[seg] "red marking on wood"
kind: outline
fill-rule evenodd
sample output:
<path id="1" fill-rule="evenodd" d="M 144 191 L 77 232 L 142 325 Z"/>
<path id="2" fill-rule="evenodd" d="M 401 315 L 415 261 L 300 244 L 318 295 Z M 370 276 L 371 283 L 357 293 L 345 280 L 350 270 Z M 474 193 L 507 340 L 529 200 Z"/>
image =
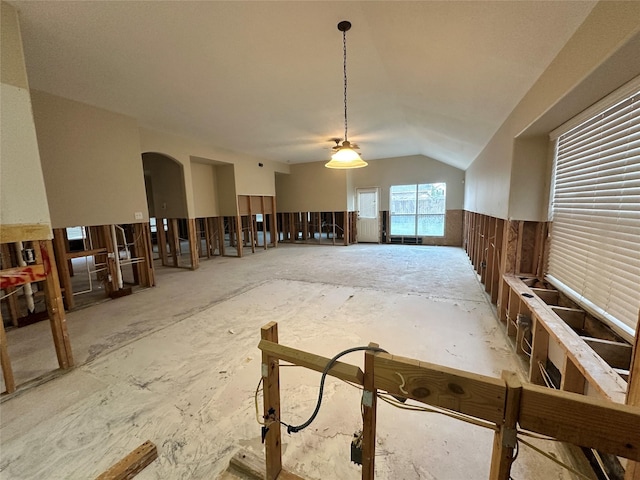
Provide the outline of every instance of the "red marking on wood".
<path id="1" fill-rule="evenodd" d="M 47 270 L 44 265 L 34 265 L 32 266 L 20 267 L 4 270 L 0 274 L 0 289 L 5 289 L 11 287 L 16 287 L 28 283 L 32 283 L 45 280 L 47 276 Z"/>

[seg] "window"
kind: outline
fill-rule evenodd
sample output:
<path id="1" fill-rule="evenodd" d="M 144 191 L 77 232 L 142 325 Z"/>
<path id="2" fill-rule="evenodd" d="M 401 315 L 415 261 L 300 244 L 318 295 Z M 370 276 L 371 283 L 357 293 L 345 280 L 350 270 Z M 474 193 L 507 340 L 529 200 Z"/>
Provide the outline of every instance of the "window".
<path id="1" fill-rule="evenodd" d="M 398 236 L 444 236 L 446 196 L 446 183 L 433 183 L 432 184 L 404 185 L 392 186 L 390 190 L 390 234 Z"/>
<path id="2" fill-rule="evenodd" d="M 600 317 L 625 338 L 632 339 L 637 326 L 640 295 L 640 83 L 637 79 L 575 120 L 551 135 L 556 142 L 550 215 L 552 220 L 549 255 L 548 278 L 552 283 L 586 309 Z"/>

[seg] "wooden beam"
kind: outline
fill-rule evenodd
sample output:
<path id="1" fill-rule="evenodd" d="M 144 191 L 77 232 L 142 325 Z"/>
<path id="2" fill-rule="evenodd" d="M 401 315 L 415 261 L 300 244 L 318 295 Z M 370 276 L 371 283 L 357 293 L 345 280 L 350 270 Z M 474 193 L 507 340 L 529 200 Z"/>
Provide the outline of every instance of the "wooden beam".
<path id="1" fill-rule="evenodd" d="M 376 432 L 377 398 L 377 394 L 375 374 L 375 353 L 372 351 L 365 351 L 364 370 L 362 405 L 363 413 L 362 474 L 362 480 L 373 480 L 375 475 L 375 454 Z M 380 346 L 375 343 L 369 343 L 369 347 L 377 348 Z"/>
<path id="2" fill-rule="evenodd" d="M 74 308 L 75 304 L 71 279 L 69 268 L 69 263 L 67 255 L 67 250 L 66 229 L 54 229 L 54 249 L 60 282 L 64 291 L 63 297 L 65 308 L 69 310 Z"/>
<path id="3" fill-rule="evenodd" d="M 263 221 L 262 222 L 263 244 L 263 250 L 267 250 L 268 246 L 267 235 L 267 231 L 266 227 L 267 223 L 267 213 L 265 207 L 265 197 L 261 195 L 260 199 L 261 211 Z"/>
<path id="4" fill-rule="evenodd" d="M 37 282 L 45 280 L 47 273 L 43 264 L 35 264 L 22 267 L 15 267 L 0 271 L 0 289 L 7 289 L 11 287 L 15 288 L 24 284 Z"/>
<path id="5" fill-rule="evenodd" d="M 629 378 L 627 394 L 626 395 L 626 404 L 640 407 L 640 311 L 638 317 L 638 321 L 636 329 Z M 640 480 L 640 463 L 636 461 L 634 462 L 628 462 L 625 474 L 625 480 Z"/>
<path id="6" fill-rule="evenodd" d="M 559 440 L 580 446 L 593 448 L 636 461 L 640 460 L 640 408 L 601 400 L 589 396 L 559 391 L 534 385 L 523 385 L 519 422 L 521 428 L 553 437 Z"/>
<path id="7" fill-rule="evenodd" d="M 266 480 L 276 480 L 282 470 L 281 430 L 280 422 L 279 363 L 279 359 L 263 349 L 262 358 L 263 398 L 264 402 L 263 415 L 266 425 L 263 432 L 265 448 Z M 278 328 L 277 323 L 271 322 L 261 328 L 261 340 L 270 342 L 274 344 L 278 344 Z"/>
<path id="8" fill-rule="evenodd" d="M 64 307 L 58 278 L 54 252 L 51 240 L 43 240 L 38 242 L 34 242 L 36 257 L 37 261 L 42 262 L 48 272 L 44 282 L 45 300 L 49 317 L 55 348 L 60 368 L 65 369 L 73 367 L 74 362 L 66 322 Z"/>
<path id="9" fill-rule="evenodd" d="M 569 357 L 565 357 L 565 362 L 562 374 L 560 389 L 566 391 L 580 394 L 584 394 L 586 382 L 584 377 L 580 371 Z"/>
<path id="10" fill-rule="evenodd" d="M 242 220 L 240 215 L 236 215 L 235 219 L 236 221 L 236 248 L 238 257 L 243 257 L 243 237 Z"/>
<path id="11" fill-rule="evenodd" d="M 618 403 L 624 403 L 624 397 L 626 390 L 626 384 L 616 372 L 599 356 L 570 328 L 554 313 L 550 306 L 546 305 L 543 301 L 531 293 L 530 289 L 518 277 L 506 274 L 503 278 L 513 292 L 517 294 L 520 299 L 539 321 L 539 325 L 545 329 L 551 338 L 563 349 L 566 356 L 570 357 L 573 362 L 591 386 L 606 398 Z"/>
<path id="12" fill-rule="evenodd" d="M 76 258 L 95 256 L 101 254 L 107 254 L 107 248 L 94 248 L 96 249 L 78 251 L 76 252 L 68 252 L 64 253 L 64 257 L 68 260 Z"/>
<path id="13" fill-rule="evenodd" d="M 22 316 L 20 306 L 17 299 L 18 294 L 15 287 L 7 287 L 6 291 L 9 296 L 4 299 L 7 302 L 13 326 L 18 327 L 18 319 Z M 2 257 L 2 264 L 5 268 L 13 266 L 12 257 L 9 244 L 0 244 L 0 250 Z"/>
<path id="14" fill-rule="evenodd" d="M 549 335 L 542 322 L 534 313 L 532 316 L 532 344 L 529 368 L 529 381 L 535 384 L 541 385 L 545 385 L 543 375 L 540 369 L 540 364 L 546 367 L 546 363 L 548 358 L 549 340 Z"/>
<path id="15" fill-rule="evenodd" d="M 30 241 L 53 238 L 51 226 L 47 224 L 2 224 L 0 227 L 0 243 L 13 243 L 21 241 Z"/>
<path id="16" fill-rule="evenodd" d="M 559 292 L 556 290 L 537 288 L 530 287 L 530 290 L 536 295 L 545 303 L 550 306 L 558 304 L 559 298 Z"/>
<path id="17" fill-rule="evenodd" d="M 511 466 L 514 460 L 514 451 L 516 444 L 517 423 L 519 415 L 522 385 L 516 373 L 512 372 L 503 371 L 502 376 L 506 383 L 506 392 L 504 421 L 499 424 L 499 429 L 494 435 L 494 439 L 489 480 L 510 480 L 510 476 Z"/>
<path id="18" fill-rule="evenodd" d="M 196 231 L 196 219 L 192 218 L 187 219 L 188 230 L 191 270 L 195 270 L 199 268 L 199 238 Z"/>
<path id="19" fill-rule="evenodd" d="M 450 409 L 495 423 L 502 422 L 504 413 L 506 390 L 505 382 L 495 378 L 388 354 L 379 352 L 375 357 L 376 388 L 386 391 L 393 395 L 398 395 L 432 405 Z"/>
<path id="20" fill-rule="evenodd" d="M 271 228 L 272 242 L 274 243 L 274 247 L 277 248 L 279 240 L 278 220 L 277 216 L 276 203 L 276 197 L 272 195 L 271 199 L 272 205 L 272 223 Z"/>
<path id="21" fill-rule="evenodd" d="M 260 340 L 258 348 L 274 357 L 318 372 L 323 372 L 330 359 L 325 357 L 264 340 Z M 364 376 L 363 372 L 359 367 L 345 363 L 337 361 L 328 372 L 328 375 L 363 386 L 363 380 Z"/>
<path id="22" fill-rule="evenodd" d="M 167 251 L 167 236 L 165 231 L 164 220 L 163 218 L 156 218 L 156 234 L 158 250 L 162 266 L 167 266 L 168 262 Z"/>
<path id="23" fill-rule="evenodd" d="M 133 478 L 152 462 L 157 459 L 158 455 L 156 446 L 151 441 L 146 441 L 125 457 L 102 474 L 97 477 L 96 480 L 127 480 Z"/>
<path id="24" fill-rule="evenodd" d="M 8 393 L 13 393 L 16 389 L 13 371 L 8 351 L 7 339 L 1 312 L 0 313 L 0 365 L 2 370 L 6 391 Z"/>

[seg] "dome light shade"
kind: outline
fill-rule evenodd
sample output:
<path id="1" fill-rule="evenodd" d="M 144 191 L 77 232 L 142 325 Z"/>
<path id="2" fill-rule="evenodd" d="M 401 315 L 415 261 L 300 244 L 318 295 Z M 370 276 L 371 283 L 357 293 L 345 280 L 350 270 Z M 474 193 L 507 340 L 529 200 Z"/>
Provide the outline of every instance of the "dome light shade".
<path id="1" fill-rule="evenodd" d="M 330 161 L 324 165 L 325 167 L 339 169 L 360 168 L 369 165 L 360 156 L 357 151 L 353 149 L 348 141 L 344 141 L 342 146 L 340 146 L 332 156 Z"/>

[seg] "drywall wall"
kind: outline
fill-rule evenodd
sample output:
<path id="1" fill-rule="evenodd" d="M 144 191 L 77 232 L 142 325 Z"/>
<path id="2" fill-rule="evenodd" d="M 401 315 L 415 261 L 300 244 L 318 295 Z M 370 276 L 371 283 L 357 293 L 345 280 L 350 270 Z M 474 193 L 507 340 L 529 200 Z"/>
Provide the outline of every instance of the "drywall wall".
<path id="1" fill-rule="evenodd" d="M 217 181 L 216 169 L 214 165 L 196 162 L 192 160 L 191 164 L 192 176 L 192 183 L 194 199 L 194 214 L 196 218 L 205 217 L 214 217 L 219 215 L 218 203 L 216 187 Z"/>
<path id="2" fill-rule="evenodd" d="M 17 11 L 11 6 L 2 1 L 1 6 L 0 44 L 2 67 L 0 91 L 0 128 L 2 133 L 0 137 L 0 225 L 26 225 L 31 224 L 50 225 L 50 217 L 40 159 L 24 60 Z"/>
<path id="3" fill-rule="evenodd" d="M 380 187 L 380 211 L 389 210 L 389 202 L 390 186 L 395 185 L 433 183 L 443 182 L 447 184 L 446 210 L 459 210 L 463 208 L 464 200 L 464 182 L 465 172 L 459 169 L 422 155 L 382 159 L 368 161 L 369 165 L 367 167 L 350 171 L 352 188 Z"/>
<path id="4" fill-rule="evenodd" d="M 640 72 L 640 50 L 638 38 L 640 30 L 640 2 L 599 2 L 586 19 L 510 115 L 466 172 L 465 209 L 495 217 L 537 221 L 546 221 L 546 206 L 548 195 L 547 149 L 542 146 L 540 137 L 531 139 L 526 137 L 543 135 L 589 106 Z M 519 137 L 524 140 L 516 144 L 515 137 Z"/>
<path id="5" fill-rule="evenodd" d="M 237 204 L 235 174 L 235 165 L 215 165 L 218 195 L 219 215 L 222 216 L 237 216 Z"/>
<path id="6" fill-rule="evenodd" d="M 187 211 L 185 187 L 182 164 L 167 156 L 161 154 L 148 152 L 141 155 L 147 185 L 150 182 L 152 204 L 150 208 L 158 218 L 187 218 Z"/>
<path id="7" fill-rule="evenodd" d="M 347 196 L 347 171 L 324 168 L 325 162 L 314 162 L 310 163 L 296 164 L 290 166 L 290 175 L 280 174 L 276 176 L 277 212 L 297 212 L 306 211 L 310 212 L 335 211 L 346 211 L 348 207 Z"/>
<path id="8" fill-rule="evenodd" d="M 275 172 L 289 172 L 289 166 L 283 163 L 266 160 L 233 152 L 203 143 L 197 140 L 177 135 L 161 132 L 143 127 L 139 129 L 142 152 L 156 152 L 165 154 L 176 160 L 182 164 L 186 189 L 187 206 L 190 218 L 194 218 L 196 206 L 194 197 L 191 164 L 192 157 L 196 157 L 214 164 L 222 163 L 232 165 L 235 169 L 233 190 L 238 194 L 249 195 L 275 195 Z"/>
<path id="9" fill-rule="evenodd" d="M 148 221 L 148 212 L 136 119 L 39 91 L 32 90 L 31 94 L 37 135 L 51 215 L 52 227 L 58 228 L 80 225 L 124 224 Z"/>

